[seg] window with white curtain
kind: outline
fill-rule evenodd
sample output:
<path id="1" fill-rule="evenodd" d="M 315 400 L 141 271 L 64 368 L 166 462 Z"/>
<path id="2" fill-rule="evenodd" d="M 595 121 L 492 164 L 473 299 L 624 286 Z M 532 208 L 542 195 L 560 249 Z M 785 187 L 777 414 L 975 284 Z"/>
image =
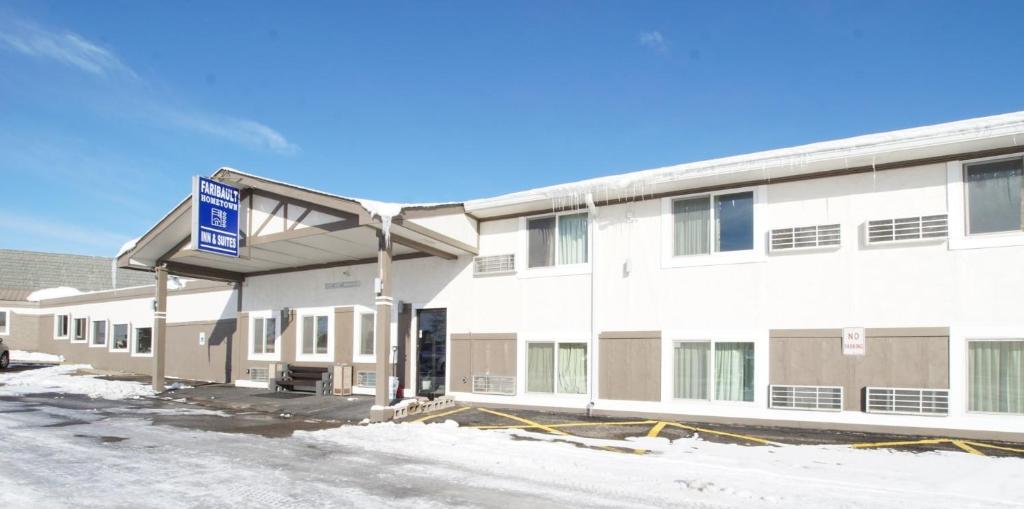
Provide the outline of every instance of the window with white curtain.
<path id="1" fill-rule="evenodd" d="M 719 252 L 748 251 L 754 249 L 754 191 L 736 193 L 714 194 L 704 196 L 683 198 L 672 201 L 673 229 L 673 256 L 704 255 Z"/>
<path id="2" fill-rule="evenodd" d="M 1024 194 L 1024 160 L 1019 157 L 1012 159 L 979 163 L 965 166 L 965 176 L 967 219 L 967 233 L 976 234 L 1022 231 L 1024 227 L 1024 206 L 1021 199 Z"/>
<path id="3" fill-rule="evenodd" d="M 673 359 L 674 368 L 673 395 L 675 399 L 687 399 L 754 402 L 754 344 L 749 342 L 685 341 L 675 343 Z"/>
<path id="4" fill-rule="evenodd" d="M 969 411 L 976 412 L 1014 414 L 1024 414 L 1024 340 L 975 340 L 969 342 L 968 363 L 968 373 Z"/>
<path id="5" fill-rule="evenodd" d="M 587 394 L 587 343 L 530 342 L 527 347 L 527 391 L 541 393 L 576 394 Z"/>
<path id="6" fill-rule="evenodd" d="M 587 213 L 573 213 L 527 219 L 528 268 L 549 267 L 560 265 L 584 264 L 588 262 L 588 254 L 589 222 Z"/>
<path id="7" fill-rule="evenodd" d="M 259 355 L 267 354 L 272 355 L 276 353 L 276 344 L 277 326 L 275 317 L 255 317 L 253 321 L 252 354 Z"/>
<path id="8" fill-rule="evenodd" d="M 92 322 L 91 346 L 106 346 L 107 342 L 107 320 L 96 320 Z"/>
<path id="9" fill-rule="evenodd" d="M 324 355 L 328 354 L 328 316 L 324 315 L 318 315 L 314 316 L 304 316 L 302 320 L 302 342 L 301 353 L 305 355 Z"/>

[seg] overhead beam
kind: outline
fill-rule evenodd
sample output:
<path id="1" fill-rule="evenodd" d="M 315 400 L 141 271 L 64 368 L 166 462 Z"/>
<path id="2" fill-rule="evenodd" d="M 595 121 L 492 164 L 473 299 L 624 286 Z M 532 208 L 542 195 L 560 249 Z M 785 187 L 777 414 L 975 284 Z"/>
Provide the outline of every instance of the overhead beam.
<path id="1" fill-rule="evenodd" d="M 354 228 L 359 226 L 357 218 L 346 218 L 341 220 L 314 226 L 308 226 L 300 229 L 288 230 L 271 234 L 259 236 L 255 236 L 245 239 L 245 243 L 239 247 L 254 246 L 276 242 L 300 239 L 306 237 L 327 234 L 347 229 Z"/>
<path id="2" fill-rule="evenodd" d="M 460 241 L 431 229 L 418 224 L 411 221 L 407 221 L 400 217 L 393 219 L 393 223 L 401 226 L 418 234 L 425 236 L 434 240 L 448 245 L 472 255 L 478 255 L 479 251 L 477 247 Z"/>
<path id="3" fill-rule="evenodd" d="M 457 258 L 457 255 L 453 254 L 432 246 L 416 241 L 397 233 L 393 229 L 390 233 L 390 238 L 392 242 L 412 249 L 448 260 L 453 260 Z M 373 228 L 377 229 L 380 234 L 383 231 L 381 226 L 377 224 L 370 224 Z"/>
<path id="4" fill-rule="evenodd" d="M 373 264 L 378 262 L 378 258 L 364 258 L 321 263 L 261 271 L 247 273 L 244 277 L 250 277 L 279 274 L 312 270 L 332 268 L 357 265 Z M 408 260 L 429 257 L 433 255 L 425 253 L 406 253 L 392 256 L 392 261 Z"/>
<path id="5" fill-rule="evenodd" d="M 170 274 L 187 277 L 229 282 L 242 282 L 246 278 L 245 274 L 237 272 L 193 265 L 169 260 L 166 264 L 167 269 Z"/>

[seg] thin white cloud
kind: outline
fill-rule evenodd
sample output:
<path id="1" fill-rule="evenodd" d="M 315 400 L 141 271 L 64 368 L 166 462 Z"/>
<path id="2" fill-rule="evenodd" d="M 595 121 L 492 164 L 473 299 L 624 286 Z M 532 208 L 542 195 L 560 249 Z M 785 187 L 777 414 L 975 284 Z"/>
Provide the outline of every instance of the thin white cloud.
<path id="1" fill-rule="evenodd" d="M 666 53 L 668 50 L 668 46 L 666 41 L 662 34 L 658 31 L 653 31 L 649 32 L 644 32 L 638 35 L 638 40 L 641 45 L 659 53 Z"/>
<path id="2" fill-rule="evenodd" d="M 83 228 L 79 225 L 75 225 L 50 221 L 17 213 L 11 210 L 0 210 L 0 216 L 5 218 L 3 230 L 18 232 L 20 237 L 39 237 L 51 239 L 70 244 L 110 250 L 111 246 L 117 246 L 124 242 L 129 236 L 101 230 L 92 230 Z"/>
<path id="3" fill-rule="evenodd" d="M 120 59 L 112 50 L 106 49 L 76 33 L 51 31 L 25 21 L 15 21 L 0 25 L 0 48 L 5 48 L 30 57 L 50 60 L 79 69 L 93 75 L 115 79 L 123 84 L 134 85 L 136 93 L 145 83 L 134 70 Z M 246 146 L 286 155 L 300 153 L 300 148 L 286 139 L 281 133 L 262 123 L 252 120 L 177 108 L 172 108 L 144 93 L 139 102 L 146 105 L 157 114 L 155 118 L 180 128 L 226 140 Z"/>

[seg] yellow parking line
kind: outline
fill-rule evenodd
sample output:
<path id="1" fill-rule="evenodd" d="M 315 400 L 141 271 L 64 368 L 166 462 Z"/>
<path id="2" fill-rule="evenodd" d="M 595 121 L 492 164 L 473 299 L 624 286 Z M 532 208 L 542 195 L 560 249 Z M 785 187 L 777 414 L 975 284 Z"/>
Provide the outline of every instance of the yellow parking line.
<path id="1" fill-rule="evenodd" d="M 569 434 L 559 430 L 533 421 L 512 415 L 483 408 L 479 408 L 480 411 L 507 418 L 535 427 L 553 434 L 560 435 L 567 435 Z"/>
<path id="2" fill-rule="evenodd" d="M 657 437 L 667 424 L 666 422 L 658 422 L 648 431 L 647 437 Z"/>
<path id="3" fill-rule="evenodd" d="M 975 447 L 980 447 L 1012 452 L 1020 453 L 1024 453 L 1024 449 L 1020 449 L 1007 447 L 975 442 L 971 441 L 967 441 L 963 443 L 965 443 Z"/>
<path id="4" fill-rule="evenodd" d="M 688 430 L 702 433 L 706 433 L 729 437 L 768 445 L 780 446 L 784 444 L 756 437 L 713 430 L 695 427 L 673 422 L 668 422 L 666 424 Z"/>
<path id="5" fill-rule="evenodd" d="M 932 445 L 951 441 L 948 439 L 922 439 L 924 440 L 912 441 L 877 442 L 875 443 L 863 443 L 851 444 L 851 448 L 864 448 L 885 447 L 898 446 L 921 445 Z"/>
<path id="6" fill-rule="evenodd" d="M 468 409 L 471 407 L 459 407 L 459 408 L 449 411 L 438 414 L 430 415 L 425 416 L 415 420 L 412 422 L 423 422 L 433 418 L 442 417 L 454 414 Z"/>
<path id="7" fill-rule="evenodd" d="M 961 449 L 969 453 L 976 455 L 985 456 L 985 455 L 973 447 L 972 447 L 965 442 L 958 440 L 951 440 L 951 443 Z"/>
<path id="8" fill-rule="evenodd" d="M 563 423 L 544 425 L 552 428 L 575 427 L 598 426 L 608 426 L 643 425 L 654 424 L 658 421 L 626 421 L 624 422 L 577 422 Z M 476 429 L 525 429 L 538 427 L 533 425 L 482 425 L 478 426 L 469 426 Z"/>

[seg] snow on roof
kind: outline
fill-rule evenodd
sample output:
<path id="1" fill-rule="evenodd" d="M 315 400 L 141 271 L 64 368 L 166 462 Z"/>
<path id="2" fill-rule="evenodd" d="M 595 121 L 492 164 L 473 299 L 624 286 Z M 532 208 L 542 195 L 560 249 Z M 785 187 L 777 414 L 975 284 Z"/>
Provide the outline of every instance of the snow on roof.
<path id="1" fill-rule="evenodd" d="M 137 237 L 124 243 L 119 250 L 114 258 L 120 258 L 124 254 L 134 248 L 137 244 L 141 237 Z"/>
<path id="2" fill-rule="evenodd" d="M 76 288 L 66 287 L 54 287 L 52 288 L 47 288 L 34 291 L 26 298 L 27 301 L 36 302 L 44 300 L 80 295 L 84 293 Z"/>

